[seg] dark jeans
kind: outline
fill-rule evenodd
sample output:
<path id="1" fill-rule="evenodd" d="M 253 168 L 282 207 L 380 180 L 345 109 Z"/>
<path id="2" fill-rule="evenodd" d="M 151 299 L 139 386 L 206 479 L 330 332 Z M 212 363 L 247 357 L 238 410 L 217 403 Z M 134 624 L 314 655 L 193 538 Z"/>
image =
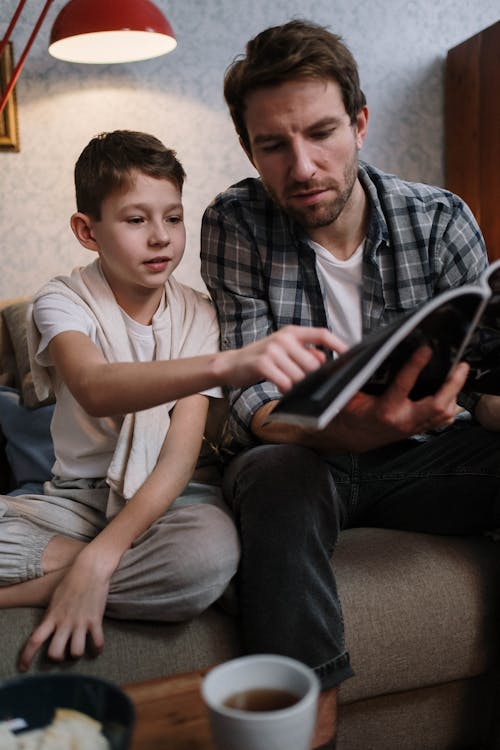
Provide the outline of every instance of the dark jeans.
<path id="1" fill-rule="evenodd" d="M 293 445 L 262 445 L 238 455 L 226 469 L 224 483 L 226 497 L 234 512 L 241 537 L 242 553 L 239 576 L 239 599 L 244 648 L 248 653 L 269 652 L 292 656 L 312 666 L 320 678 L 324 689 L 335 686 L 353 674 L 345 646 L 342 615 L 331 559 L 341 528 L 370 526 L 451 535 L 473 535 L 500 526 L 500 435 L 467 422 L 462 428 L 451 428 L 426 440 L 409 439 L 382 449 L 360 454 L 344 454 L 326 458 L 309 449 Z"/>

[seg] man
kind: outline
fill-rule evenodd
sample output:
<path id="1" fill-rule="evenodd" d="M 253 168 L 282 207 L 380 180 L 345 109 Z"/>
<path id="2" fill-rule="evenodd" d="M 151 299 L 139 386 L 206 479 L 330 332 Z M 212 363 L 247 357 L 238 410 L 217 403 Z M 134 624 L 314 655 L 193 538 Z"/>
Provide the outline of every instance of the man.
<path id="1" fill-rule="evenodd" d="M 340 38 L 314 23 L 294 21 L 264 31 L 248 43 L 245 57 L 235 61 L 226 73 L 224 92 L 241 144 L 261 179 L 246 179 L 219 195 L 205 212 L 202 229 L 202 272 L 218 308 L 223 347 L 239 347 L 289 323 L 324 325 L 350 345 L 371 329 L 384 324 L 445 289 L 475 281 L 488 262 L 483 240 L 470 211 L 457 196 L 430 186 L 406 183 L 357 160 L 367 132 L 368 112 L 353 57 Z M 423 347 L 407 362 L 393 383 L 380 398 L 358 393 L 324 430 L 314 431 L 266 421 L 280 394 L 269 382 L 231 391 L 230 433 L 237 456 L 226 470 L 225 489 L 240 528 L 242 551 L 239 580 L 242 627 L 246 650 L 285 653 L 312 665 L 321 679 L 323 689 L 314 746 L 334 747 L 337 686 L 352 674 L 344 641 L 342 615 L 330 559 L 340 530 L 348 526 L 377 526 L 447 534 L 474 533 L 499 525 L 500 443 L 497 434 L 471 421 L 461 429 L 444 429 L 453 422 L 468 366 L 462 362 L 434 396 L 414 402 L 407 396 L 431 353 Z M 500 424 L 497 398 L 469 399 L 466 405 L 491 428 Z M 472 467 L 469 454 L 471 442 L 476 447 Z"/>

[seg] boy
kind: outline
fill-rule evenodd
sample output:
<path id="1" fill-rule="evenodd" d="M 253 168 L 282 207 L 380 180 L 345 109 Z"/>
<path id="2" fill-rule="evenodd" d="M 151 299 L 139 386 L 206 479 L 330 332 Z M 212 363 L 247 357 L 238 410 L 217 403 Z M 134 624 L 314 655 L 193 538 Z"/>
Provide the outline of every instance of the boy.
<path id="1" fill-rule="evenodd" d="M 242 386 L 268 377 L 284 390 L 324 359 L 311 345 L 341 348 L 340 343 L 325 330 L 293 328 L 237 352 L 218 352 L 218 328 L 211 304 L 199 293 L 176 282 L 171 274 L 182 258 L 185 240 L 181 194 L 185 174 L 174 153 L 151 135 L 118 130 L 90 140 L 75 166 L 77 209 L 70 224 L 80 244 L 98 255 L 93 263 L 49 282 L 35 295 L 31 328 L 32 369 L 40 394 L 50 381 L 57 397 L 51 429 L 55 448 L 54 479 L 44 487 L 44 496 L 0 497 L 0 558 L 7 561 L 0 572 L 0 607 L 47 606 L 45 616 L 24 647 L 18 667 L 26 671 L 42 644 L 49 640 L 48 657 L 61 661 L 68 648 L 73 658 L 83 654 L 88 634 L 99 651 L 103 646 L 102 618 L 105 611 L 113 617 L 173 621 L 195 616 L 219 597 L 236 571 L 239 555 L 237 535 L 215 487 L 190 482 L 204 432 L 209 393 L 225 382 Z"/>

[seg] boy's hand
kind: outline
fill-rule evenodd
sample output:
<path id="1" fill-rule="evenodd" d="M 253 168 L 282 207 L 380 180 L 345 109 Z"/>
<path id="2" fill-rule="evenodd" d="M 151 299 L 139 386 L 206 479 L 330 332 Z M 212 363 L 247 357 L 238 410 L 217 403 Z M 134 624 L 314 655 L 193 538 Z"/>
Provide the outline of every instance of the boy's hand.
<path id="1" fill-rule="evenodd" d="M 85 653 L 87 635 L 91 636 L 95 649 L 100 652 L 104 645 L 102 621 L 109 588 L 109 580 L 95 575 L 95 571 L 91 572 L 83 556 L 78 556 L 53 593 L 49 606 L 42 621 L 32 633 L 21 654 L 18 666 L 20 671 L 28 670 L 36 654 L 46 641 L 50 640 L 47 657 L 56 661 L 62 661 L 67 655 L 68 651 L 73 658 L 81 657 Z"/>
<path id="2" fill-rule="evenodd" d="M 296 326 L 290 325 L 282 328 L 265 338 L 236 350 L 223 351 L 219 354 L 220 380 L 236 387 L 244 387 L 261 380 L 268 380 L 274 383 L 284 393 L 309 372 L 315 369 L 325 361 L 325 354 L 315 347 L 323 347 L 340 353 L 346 350 L 346 345 L 325 328 Z"/>

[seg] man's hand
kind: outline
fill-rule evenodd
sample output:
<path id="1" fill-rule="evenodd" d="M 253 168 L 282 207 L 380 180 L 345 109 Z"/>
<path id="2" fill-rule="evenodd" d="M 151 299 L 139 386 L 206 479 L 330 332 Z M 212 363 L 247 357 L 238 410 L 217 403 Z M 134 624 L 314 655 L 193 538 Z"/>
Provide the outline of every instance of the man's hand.
<path id="1" fill-rule="evenodd" d="M 315 347 L 323 347 L 340 353 L 346 350 L 346 345 L 325 328 L 294 326 L 290 325 L 284 327 L 267 337 L 236 350 L 225 351 L 218 354 L 220 380 L 236 387 L 244 387 L 260 380 L 268 380 L 274 383 L 284 393 L 309 372 L 315 369 L 325 361 L 325 354 Z"/>
<path id="2" fill-rule="evenodd" d="M 414 401 L 410 399 L 409 395 L 417 380 L 420 373 L 431 357 L 431 352 L 426 346 L 416 351 L 409 361 L 401 370 L 382 396 L 375 397 L 359 392 L 354 396 L 342 411 L 322 432 L 335 434 L 339 431 L 345 435 L 344 445 L 346 450 L 360 452 L 379 447 L 430 430 L 444 427 L 452 423 L 456 415 L 456 398 L 465 382 L 469 368 L 467 364 L 461 363 L 456 367 L 436 394 Z"/>
<path id="3" fill-rule="evenodd" d="M 53 593 L 49 606 L 42 621 L 30 636 L 21 654 L 18 666 L 21 672 L 28 670 L 36 654 L 46 641 L 50 640 L 48 657 L 56 661 L 61 661 L 67 657 L 67 650 L 75 658 L 82 656 L 85 651 L 87 635 L 91 636 L 96 651 L 102 650 L 104 643 L 102 621 L 109 588 L 109 580 L 97 574 L 93 565 L 89 565 L 84 553 L 80 553 Z"/>
<path id="4" fill-rule="evenodd" d="M 371 396 L 359 391 L 335 418 L 321 431 L 274 423 L 266 424 L 267 415 L 272 409 L 273 403 L 266 404 L 257 411 L 252 422 L 252 431 L 265 442 L 291 442 L 307 446 L 324 453 L 341 452 L 361 452 L 377 448 L 408 437 L 450 424 L 456 415 L 456 398 L 464 383 L 468 372 L 468 366 L 464 363 L 459 364 L 436 394 L 413 402 L 409 396 L 421 372 L 432 354 L 426 346 L 416 351 L 381 397 Z"/>

